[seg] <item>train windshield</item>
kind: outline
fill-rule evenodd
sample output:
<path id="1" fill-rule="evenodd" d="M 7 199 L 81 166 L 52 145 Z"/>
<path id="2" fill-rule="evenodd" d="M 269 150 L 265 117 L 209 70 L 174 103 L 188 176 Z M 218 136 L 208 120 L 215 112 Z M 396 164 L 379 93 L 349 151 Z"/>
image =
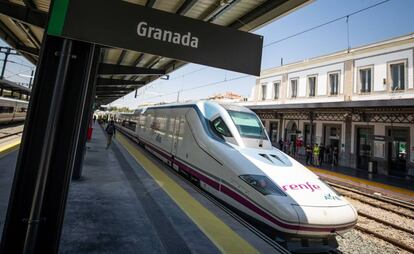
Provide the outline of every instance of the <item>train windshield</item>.
<path id="1" fill-rule="evenodd" d="M 228 110 L 229 113 L 240 134 L 242 137 L 258 139 L 267 139 L 266 133 L 260 121 L 255 114 L 250 113 L 246 112 L 234 111 Z"/>

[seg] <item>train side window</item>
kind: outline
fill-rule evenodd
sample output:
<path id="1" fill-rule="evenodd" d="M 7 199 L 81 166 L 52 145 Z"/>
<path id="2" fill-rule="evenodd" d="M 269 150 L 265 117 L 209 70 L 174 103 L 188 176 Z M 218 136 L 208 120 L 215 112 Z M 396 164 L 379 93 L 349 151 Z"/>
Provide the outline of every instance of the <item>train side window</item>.
<path id="1" fill-rule="evenodd" d="M 12 113 L 14 112 L 14 108 L 13 107 L 1 106 L 0 107 L 0 113 Z"/>
<path id="2" fill-rule="evenodd" d="M 212 125 L 214 132 L 220 136 L 221 137 L 232 137 L 232 135 L 225 123 L 221 117 L 219 117 L 212 121 Z"/>

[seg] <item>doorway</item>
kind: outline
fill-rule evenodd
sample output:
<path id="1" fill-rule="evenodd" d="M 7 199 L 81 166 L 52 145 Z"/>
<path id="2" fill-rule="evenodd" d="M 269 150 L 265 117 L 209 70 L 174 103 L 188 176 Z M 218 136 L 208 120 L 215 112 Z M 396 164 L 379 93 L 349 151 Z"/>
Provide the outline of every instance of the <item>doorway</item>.
<path id="1" fill-rule="evenodd" d="M 312 134 L 313 140 L 311 140 L 310 129 L 310 123 L 304 123 L 304 146 L 306 146 L 308 145 L 312 147 L 315 139 L 316 125 L 317 124 L 313 123 L 312 127 Z"/>
<path id="2" fill-rule="evenodd" d="M 363 127 L 361 128 L 357 128 L 357 147 L 356 151 L 357 157 L 357 168 L 368 170 L 368 164 L 371 160 L 372 148 L 373 146 L 372 141 L 373 133 L 373 129 L 368 127 Z"/>
<path id="3" fill-rule="evenodd" d="M 270 129 L 269 134 L 271 142 L 274 147 L 279 147 L 278 142 L 278 122 L 272 121 L 270 123 Z"/>
<path id="4" fill-rule="evenodd" d="M 387 131 L 388 140 L 389 140 L 387 147 L 388 171 L 390 175 L 399 176 L 405 176 L 407 172 L 407 161 L 409 161 L 409 150 L 408 152 L 409 146 L 409 128 L 388 128 Z"/>
<path id="5" fill-rule="evenodd" d="M 297 124 L 292 120 L 288 122 L 287 127 L 285 133 L 285 144 L 284 151 L 291 155 L 295 155 L 296 153 L 296 142 L 298 131 Z"/>

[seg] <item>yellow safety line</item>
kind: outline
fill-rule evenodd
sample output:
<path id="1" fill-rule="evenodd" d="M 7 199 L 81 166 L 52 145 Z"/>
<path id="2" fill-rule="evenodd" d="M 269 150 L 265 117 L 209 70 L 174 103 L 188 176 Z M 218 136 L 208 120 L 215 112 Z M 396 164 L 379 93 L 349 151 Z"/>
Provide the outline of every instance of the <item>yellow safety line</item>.
<path id="1" fill-rule="evenodd" d="M 315 172 L 334 176 L 352 181 L 358 183 L 372 186 L 399 193 L 412 197 L 414 197 L 414 192 L 409 190 L 398 187 L 388 185 L 381 183 L 375 182 L 368 180 L 358 178 L 335 172 L 334 172 L 327 170 L 308 166 L 309 169 Z"/>
<path id="2" fill-rule="evenodd" d="M 222 253 L 259 253 L 259 251 L 252 246 L 231 229 L 230 227 L 223 222 L 196 200 L 186 191 L 166 174 L 154 163 L 129 142 L 124 136 L 118 135 L 117 139 L 124 147 L 135 159 L 154 179 L 175 202 L 212 242 L 219 248 Z"/>
<path id="3" fill-rule="evenodd" d="M 0 148 L 0 157 L 1 157 L 10 152 L 17 149 L 17 148 L 20 144 L 21 140 L 19 140 L 21 139 L 17 140 L 1 147 Z"/>

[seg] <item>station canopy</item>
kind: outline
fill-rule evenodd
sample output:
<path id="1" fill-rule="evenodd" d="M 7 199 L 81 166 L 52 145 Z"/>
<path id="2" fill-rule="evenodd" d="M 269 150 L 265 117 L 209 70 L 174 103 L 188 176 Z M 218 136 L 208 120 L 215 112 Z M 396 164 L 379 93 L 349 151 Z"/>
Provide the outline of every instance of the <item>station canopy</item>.
<path id="1" fill-rule="evenodd" d="M 176 0 L 127 0 L 127 2 L 203 21 L 244 31 L 251 31 L 304 5 L 310 0 Z M 102 61 L 99 67 L 96 92 L 96 102 L 101 105 L 109 103 L 183 66 L 186 62 L 178 60 L 140 52 L 123 49 L 104 47 Z M 37 64 L 43 36 L 47 23 L 50 0 L 0 0 L 0 37 L 13 47 L 33 64 Z M 216 38 L 218 46 L 222 38 Z M 117 19 L 112 21 L 116 23 Z"/>
<path id="2" fill-rule="evenodd" d="M 0 79 L 0 89 L 8 90 L 13 92 L 17 92 L 21 94 L 28 95 L 30 95 L 31 91 L 32 90 L 24 86 L 18 84 L 14 82 L 3 79 Z"/>

